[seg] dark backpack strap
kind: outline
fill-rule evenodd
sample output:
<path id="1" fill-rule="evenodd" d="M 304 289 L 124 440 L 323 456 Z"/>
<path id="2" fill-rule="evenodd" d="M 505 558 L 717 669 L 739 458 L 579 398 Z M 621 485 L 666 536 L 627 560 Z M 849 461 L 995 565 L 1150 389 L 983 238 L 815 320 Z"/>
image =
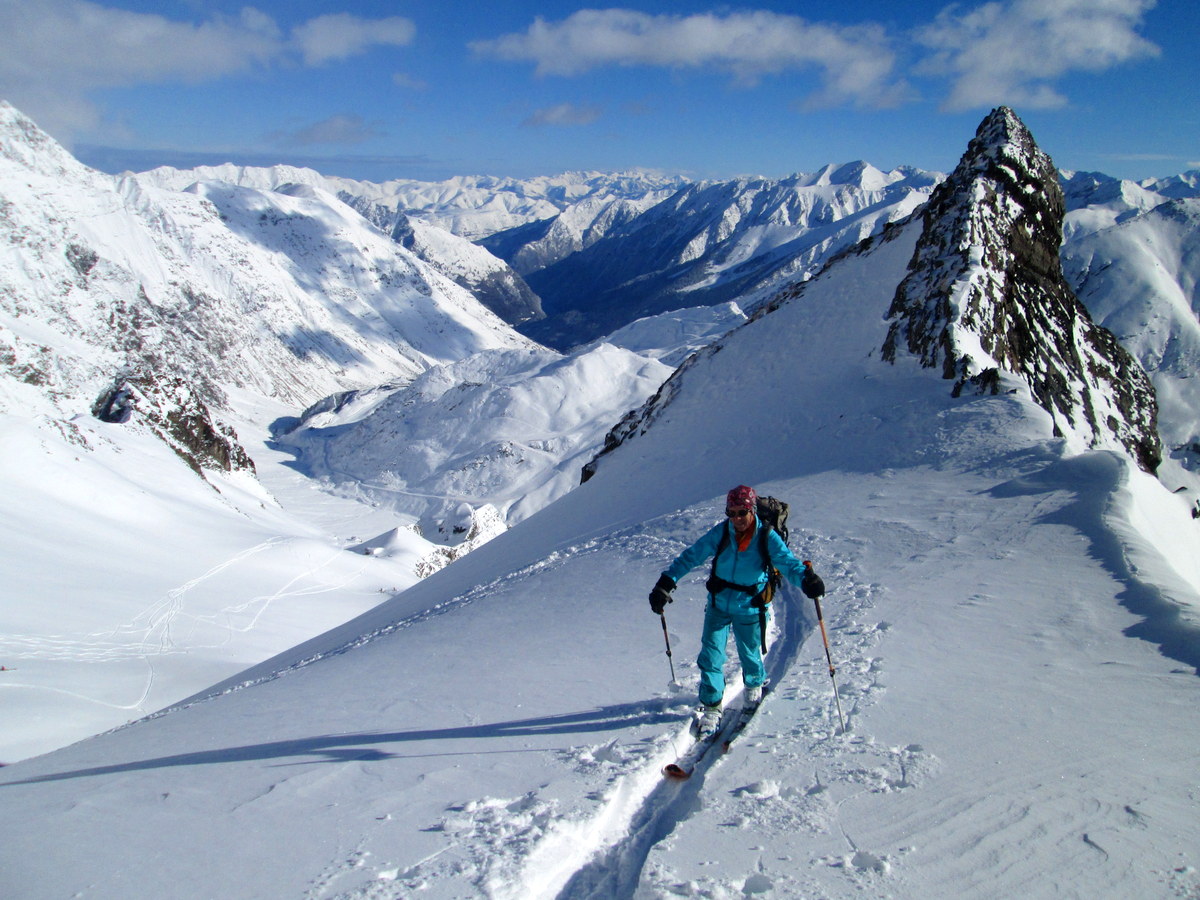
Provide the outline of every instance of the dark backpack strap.
<path id="1" fill-rule="evenodd" d="M 729 544 L 728 524 L 726 524 L 723 528 L 721 537 L 712 558 L 710 569 L 710 574 L 705 586 L 711 596 L 723 588 L 724 580 L 717 577 L 716 572 L 717 559 Z"/>
<path id="2" fill-rule="evenodd" d="M 713 554 L 709 578 L 706 583 L 706 588 L 711 595 L 723 590 L 735 590 L 756 597 L 761 593 L 757 585 L 753 586 L 741 585 L 728 581 L 716 575 L 716 565 L 719 555 L 730 546 L 730 539 L 727 526 L 719 542 L 716 550 Z"/>
<path id="3" fill-rule="evenodd" d="M 780 575 L 771 562 L 768 544 L 770 525 L 760 520 L 758 540 L 760 552 L 763 558 L 764 569 L 768 576 L 768 585 L 761 590 L 756 586 L 746 586 L 730 582 L 716 575 L 716 563 L 719 555 L 731 544 L 727 527 L 722 535 L 712 559 L 709 578 L 705 584 L 710 596 L 722 590 L 736 590 L 752 596 L 754 605 L 759 609 L 761 643 L 765 654 L 766 605 L 770 603 L 780 582 Z"/>
<path id="4" fill-rule="evenodd" d="M 767 606 L 773 599 L 775 593 L 782 584 L 782 576 L 772 562 L 769 550 L 769 532 L 773 528 L 768 524 L 760 523 L 760 548 L 763 558 L 764 567 L 768 577 L 768 584 L 756 599 L 756 605 L 759 611 L 760 637 L 762 653 L 765 655 L 767 651 L 766 640 L 767 615 L 766 610 Z"/>

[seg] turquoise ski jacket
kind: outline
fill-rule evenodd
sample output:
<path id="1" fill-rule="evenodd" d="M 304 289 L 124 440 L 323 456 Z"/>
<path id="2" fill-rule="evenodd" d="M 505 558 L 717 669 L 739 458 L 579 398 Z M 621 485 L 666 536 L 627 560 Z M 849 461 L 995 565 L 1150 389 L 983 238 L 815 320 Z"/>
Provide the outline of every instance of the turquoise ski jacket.
<path id="1" fill-rule="evenodd" d="M 755 533 L 745 551 L 739 552 L 732 522 L 728 520 L 718 523 L 680 554 L 664 573 L 676 583 L 694 569 L 712 557 L 717 552 L 723 533 L 727 533 L 729 538 L 727 545 L 716 560 L 715 574 L 725 581 L 748 587 L 757 586 L 756 593 L 767 586 L 768 574 L 760 548 L 760 536 L 756 530 L 762 526 L 756 515 Z M 807 568 L 803 562 L 796 558 L 777 532 L 772 529 L 768 534 L 767 547 L 771 562 L 790 583 L 799 586 Z M 752 603 L 753 595 L 731 589 L 718 591 L 712 599 L 731 612 L 743 608 L 748 614 L 753 608 Z"/>

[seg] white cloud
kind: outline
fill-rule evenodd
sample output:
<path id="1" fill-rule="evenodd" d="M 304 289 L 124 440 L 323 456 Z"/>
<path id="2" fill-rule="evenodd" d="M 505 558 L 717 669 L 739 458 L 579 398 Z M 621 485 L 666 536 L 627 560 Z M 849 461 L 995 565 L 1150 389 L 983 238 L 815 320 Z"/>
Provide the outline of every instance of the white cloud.
<path id="1" fill-rule="evenodd" d="M 289 40 L 270 16 L 249 7 L 236 16 L 217 15 L 198 23 L 107 7 L 87 0 L 0 0 L 0 94 L 63 141 L 95 127 L 101 115 L 91 98 L 101 89 L 159 83 L 198 83 L 296 59 L 310 65 L 344 58 L 376 44 L 395 45 L 411 42 L 414 28 L 406 19 L 392 18 L 370 21 L 344 15 L 320 16 L 296 28 Z"/>
<path id="2" fill-rule="evenodd" d="M 534 61 L 538 75 L 576 75 L 603 66 L 654 66 L 670 68 L 716 68 L 731 74 L 741 84 L 751 85 L 763 76 L 794 69 L 815 68 L 820 74 L 823 86 L 815 99 L 825 103 L 851 102 L 865 106 L 891 106 L 905 94 L 905 86 L 894 77 L 895 56 L 884 28 L 874 25 L 846 26 L 810 23 L 798 17 L 763 11 L 724 14 L 654 15 L 624 9 L 582 10 L 557 23 L 537 18 L 527 31 L 471 44 L 477 54 L 508 61 Z"/>
<path id="3" fill-rule="evenodd" d="M 273 141 L 287 146 L 304 147 L 315 145 L 355 145 L 377 137 L 381 134 L 376 125 L 370 124 L 357 115 L 336 115 L 293 131 L 276 133 L 271 136 Z"/>
<path id="4" fill-rule="evenodd" d="M 932 24 L 917 31 L 918 42 L 934 52 L 921 68 L 924 73 L 949 76 L 952 84 L 943 106 L 950 111 L 1002 104 L 1051 109 L 1067 102 L 1054 82 L 1072 71 L 1099 72 L 1131 60 L 1157 55 L 1160 49 L 1136 33 L 1145 12 L 1154 6 L 1155 0 L 1010 0 L 988 3 L 963 13 L 956 5 L 944 9 Z"/>
<path id="5" fill-rule="evenodd" d="M 395 72 L 392 77 L 392 81 L 395 86 L 406 89 L 421 91 L 428 89 L 429 86 L 427 82 L 403 72 Z"/>
<path id="6" fill-rule="evenodd" d="M 557 126 L 588 125 L 600 118 L 602 111 L 598 106 L 590 105 L 579 106 L 569 103 L 563 103 L 537 110 L 521 124 L 528 126 L 540 126 L 553 125 Z"/>
<path id="7" fill-rule="evenodd" d="M 415 27 L 410 20 L 398 17 L 375 20 L 367 20 L 345 13 L 318 16 L 293 29 L 292 39 L 301 52 L 306 65 L 315 65 L 356 55 L 373 45 L 403 46 L 411 43 L 415 35 Z"/>

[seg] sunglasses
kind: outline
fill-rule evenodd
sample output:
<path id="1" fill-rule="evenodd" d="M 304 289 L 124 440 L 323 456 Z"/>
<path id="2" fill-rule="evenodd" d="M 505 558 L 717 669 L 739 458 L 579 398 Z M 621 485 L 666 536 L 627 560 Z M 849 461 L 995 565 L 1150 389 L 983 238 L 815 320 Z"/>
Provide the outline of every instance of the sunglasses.
<path id="1" fill-rule="evenodd" d="M 734 518 L 738 518 L 746 516 L 750 514 L 752 510 L 746 509 L 727 509 L 726 512 L 727 517 Z"/>

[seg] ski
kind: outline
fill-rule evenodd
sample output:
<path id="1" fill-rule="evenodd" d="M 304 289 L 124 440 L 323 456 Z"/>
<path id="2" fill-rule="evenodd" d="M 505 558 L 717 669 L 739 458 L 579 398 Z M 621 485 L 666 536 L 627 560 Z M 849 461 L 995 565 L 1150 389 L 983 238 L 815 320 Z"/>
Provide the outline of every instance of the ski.
<path id="1" fill-rule="evenodd" d="M 738 717 L 725 735 L 721 745 L 723 753 L 729 752 L 731 745 L 757 713 L 769 692 L 769 688 L 764 684 L 762 695 L 758 703 L 751 706 L 744 706 L 740 709 Z"/>
<path id="2" fill-rule="evenodd" d="M 721 720 L 716 730 L 710 735 L 697 738 L 690 748 L 675 761 L 664 767 L 663 774 L 670 778 L 678 780 L 684 780 L 690 777 L 707 752 L 721 740 L 722 736 L 735 720 L 735 708 L 727 708 L 723 711 Z"/>

